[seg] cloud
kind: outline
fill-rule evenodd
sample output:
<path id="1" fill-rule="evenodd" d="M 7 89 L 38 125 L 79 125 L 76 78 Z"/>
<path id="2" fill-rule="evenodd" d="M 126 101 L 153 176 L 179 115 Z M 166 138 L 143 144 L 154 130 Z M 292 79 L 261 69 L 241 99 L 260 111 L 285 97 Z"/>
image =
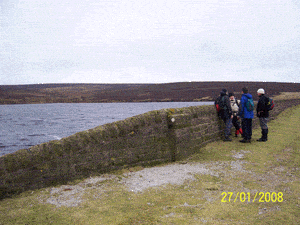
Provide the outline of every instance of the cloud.
<path id="1" fill-rule="evenodd" d="M 156 0 L 150 1 L 126 0 L 100 1 L 96 0 L 52 1 L 38 1 L 12 0 L 1 2 L 0 53 L 0 75 L 2 84 L 8 84 L 34 82 L 81 82 L 82 78 L 87 82 L 172 82 L 188 80 L 247 80 L 258 79 L 276 81 L 299 81 L 299 75 L 297 71 L 299 66 L 300 22 L 299 4 L 293 0 L 281 1 L 259 0 L 232 0 L 228 1 L 210 0 Z M 91 74 L 83 78 L 82 74 Z M 254 72 L 260 76 L 253 76 Z"/>

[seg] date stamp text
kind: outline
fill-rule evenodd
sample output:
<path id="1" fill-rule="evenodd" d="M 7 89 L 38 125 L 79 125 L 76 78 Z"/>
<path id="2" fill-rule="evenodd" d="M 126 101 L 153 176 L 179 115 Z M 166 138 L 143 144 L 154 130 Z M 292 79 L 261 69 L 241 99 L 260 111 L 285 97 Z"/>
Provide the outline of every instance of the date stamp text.
<path id="1" fill-rule="evenodd" d="M 265 192 L 267 193 L 261 192 L 257 192 L 254 194 L 249 193 L 251 192 L 238 192 L 235 194 L 232 192 L 223 192 L 221 195 L 223 196 L 221 202 L 238 202 L 236 201 L 245 202 L 256 202 L 254 201 L 263 202 L 274 202 L 272 203 L 278 202 L 282 202 L 283 200 L 283 193 L 281 192 L 275 193 L 277 192 Z"/>

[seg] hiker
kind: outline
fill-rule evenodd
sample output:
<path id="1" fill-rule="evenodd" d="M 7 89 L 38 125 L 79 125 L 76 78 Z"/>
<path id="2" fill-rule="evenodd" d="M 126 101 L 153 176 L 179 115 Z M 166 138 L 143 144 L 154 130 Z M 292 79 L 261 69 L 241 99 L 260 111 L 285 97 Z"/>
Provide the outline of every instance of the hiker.
<path id="1" fill-rule="evenodd" d="M 230 102 L 227 91 L 226 89 L 222 89 L 221 93 L 220 91 L 220 95 L 218 98 L 215 103 L 218 113 L 219 118 L 220 118 L 224 121 L 225 125 L 224 135 L 225 137 L 224 141 L 232 141 L 229 136 L 231 135 L 232 119 L 233 117 Z M 219 112 L 218 110 L 219 108 Z"/>
<path id="2" fill-rule="evenodd" d="M 229 93 L 229 97 L 232 111 L 233 116 L 232 121 L 232 123 L 236 130 L 235 135 L 235 137 L 238 137 L 239 134 L 243 134 L 242 130 L 240 126 L 238 115 L 239 111 L 239 108 L 240 100 L 237 100 L 234 95 L 233 93 Z"/>
<path id="3" fill-rule="evenodd" d="M 262 136 L 261 138 L 256 141 L 265 142 L 266 142 L 268 138 L 268 128 L 267 124 L 269 115 L 269 112 L 267 106 L 269 100 L 265 95 L 265 90 L 261 88 L 259 90 L 258 88 L 257 94 L 259 98 L 256 111 L 257 111 L 257 117 L 259 118 Z"/>
<path id="4" fill-rule="evenodd" d="M 245 143 L 249 143 L 251 142 L 252 132 L 252 120 L 254 116 L 253 109 L 254 111 L 254 107 L 252 95 L 248 93 L 248 89 L 247 88 L 243 88 L 242 91 L 242 95 L 240 103 L 240 108 L 239 115 L 242 119 L 242 124 L 243 138 L 244 136 L 243 140 L 240 140 L 240 142 Z"/>

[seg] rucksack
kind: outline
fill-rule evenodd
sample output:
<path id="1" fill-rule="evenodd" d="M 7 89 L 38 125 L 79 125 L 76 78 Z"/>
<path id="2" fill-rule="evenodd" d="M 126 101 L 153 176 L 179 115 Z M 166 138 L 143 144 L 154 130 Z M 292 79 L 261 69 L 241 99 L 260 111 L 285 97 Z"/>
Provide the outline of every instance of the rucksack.
<path id="1" fill-rule="evenodd" d="M 218 97 L 215 101 L 215 106 L 218 113 L 219 113 L 221 109 L 219 105 L 220 99 L 220 97 Z"/>
<path id="2" fill-rule="evenodd" d="M 268 101 L 266 106 L 268 111 L 272 110 L 273 109 L 275 105 L 273 99 L 269 98 L 268 97 Z"/>
<path id="3" fill-rule="evenodd" d="M 246 103 L 246 107 L 249 112 L 254 110 L 254 104 L 253 99 L 248 99 L 248 101 Z"/>
<path id="4" fill-rule="evenodd" d="M 239 110 L 239 104 L 237 100 L 236 98 L 234 102 L 231 101 L 231 108 L 233 112 L 238 112 Z"/>
<path id="5" fill-rule="evenodd" d="M 220 111 L 225 109 L 226 107 L 227 109 L 225 98 L 224 96 L 220 96 L 216 99 L 215 104 L 215 105 L 217 112 L 221 112 Z"/>
<path id="6" fill-rule="evenodd" d="M 223 109 L 227 109 L 226 100 L 225 101 L 225 96 L 222 96 L 219 101 L 219 105 L 220 109 L 225 110 Z"/>

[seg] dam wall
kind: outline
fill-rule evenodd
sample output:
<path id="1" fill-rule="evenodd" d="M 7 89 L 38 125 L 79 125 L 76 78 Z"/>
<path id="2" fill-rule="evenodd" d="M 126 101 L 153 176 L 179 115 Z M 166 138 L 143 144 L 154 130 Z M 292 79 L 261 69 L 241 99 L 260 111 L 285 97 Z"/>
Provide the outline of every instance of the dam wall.
<path id="1" fill-rule="evenodd" d="M 208 143 L 220 139 L 223 135 L 223 131 L 224 127 L 223 122 L 218 119 L 214 106 L 209 105 L 180 108 L 156 110 L 115 122 L 103 125 L 89 130 L 83 131 L 57 141 L 52 141 L 34 146 L 28 149 L 23 149 L 11 154 L 0 157 L 0 199 L 15 194 L 30 190 L 61 184 L 65 184 L 69 181 L 96 175 L 119 169 L 135 166 L 151 166 L 161 163 L 181 160 L 200 150 L 204 146 Z M 276 101 L 276 106 L 271 113 L 273 119 L 283 110 L 294 105 L 300 104 L 300 100 Z M 259 125 L 256 116 L 253 122 L 255 126 Z"/>

